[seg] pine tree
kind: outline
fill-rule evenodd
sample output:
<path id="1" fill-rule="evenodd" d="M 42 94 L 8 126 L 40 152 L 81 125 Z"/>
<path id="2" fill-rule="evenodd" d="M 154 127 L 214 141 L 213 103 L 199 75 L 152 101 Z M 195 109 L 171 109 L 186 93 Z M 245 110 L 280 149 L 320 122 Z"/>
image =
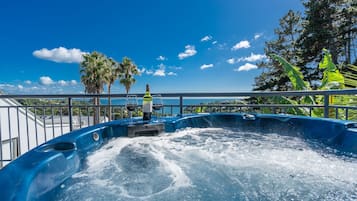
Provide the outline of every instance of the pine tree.
<path id="1" fill-rule="evenodd" d="M 335 63 L 337 62 L 337 58 L 338 50 L 336 45 L 337 41 L 336 37 L 337 31 L 334 27 L 333 22 L 333 16 L 335 13 L 334 7 L 330 4 L 330 0 L 321 0 L 317 1 L 311 0 L 313 1 L 307 1 L 303 3 L 306 9 L 305 12 L 305 16 L 303 24 L 304 29 L 299 39 L 299 44 L 302 50 L 303 61 L 304 59 L 305 63 L 317 62 L 321 59 L 317 56 L 321 54 L 322 49 L 325 48 L 331 52 L 333 61 Z"/>
<path id="2" fill-rule="evenodd" d="M 357 29 L 356 25 L 357 21 L 356 14 L 357 16 L 357 8 L 356 10 L 357 3 L 353 0 L 323 0 L 315 1 L 312 0 L 304 2 L 305 9 L 305 17 L 303 25 L 304 30 L 299 40 L 299 44 L 302 50 L 303 59 L 305 65 L 315 65 L 317 61 L 321 58 L 322 49 L 325 48 L 331 52 L 333 61 L 335 63 L 341 63 L 350 64 L 352 62 L 352 52 L 355 48 Z"/>
<path id="3" fill-rule="evenodd" d="M 340 63 L 349 64 L 356 62 L 357 34 L 357 1 L 353 0 L 335 0 L 335 13 L 333 17 L 335 26 L 337 30 L 337 34 L 336 36 L 341 45 L 342 50 L 341 54 L 338 59 Z"/>
<path id="4" fill-rule="evenodd" d="M 265 54 L 268 55 L 275 54 L 280 55 L 285 58 L 291 63 L 295 65 L 300 64 L 300 59 L 297 53 L 299 50 L 296 44 L 296 41 L 300 35 L 302 30 L 301 25 L 301 13 L 290 10 L 284 17 L 280 19 L 280 27 L 274 30 L 277 37 L 277 39 L 270 41 L 266 41 Z M 259 68 L 264 69 L 263 73 L 259 76 L 255 78 L 255 85 L 253 90 L 281 90 L 283 91 L 292 89 L 288 77 L 284 75 L 283 70 L 279 63 L 274 60 L 270 60 L 268 61 L 264 61 L 258 64 Z"/>
<path id="5" fill-rule="evenodd" d="M 317 78 L 322 76 L 321 72 L 317 69 L 318 62 L 322 57 L 322 49 L 327 48 L 331 53 L 333 62 L 339 66 L 341 72 L 350 71 L 345 64 L 349 64 L 355 60 L 355 48 L 357 28 L 356 25 L 357 21 L 356 17 L 357 11 L 356 7 L 357 3 L 353 0 L 320 0 L 318 1 L 310 0 L 304 2 L 305 10 L 305 15 L 303 25 L 303 31 L 298 41 L 298 44 L 301 50 L 302 62 L 300 65 L 305 67 L 311 70 L 307 79 L 311 84 Z"/>
<path id="6" fill-rule="evenodd" d="M 266 42 L 265 51 L 266 55 L 275 54 L 279 55 L 292 64 L 300 68 L 306 81 L 308 81 L 313 89 L 316 89 L 322 77 L 322 72 L 318 68 L 318 63 L 323 56 L 322 51 L 325 47 L 332 55 L 333 62 L 338 65 L 339 69 L 343 73 L 347 72 L 351 77 L 357 76 L 348 64 L 357 64 L 357 0 L 304 0 L 305 11 L 303 19 L 299 13 L 291 11 L 280 20 L 280 27 L 274 31 L 277 39 Z M 292 89 L 286 76 L 283 75 L 281 66 L 274 61 L 271 60 L 257 65 L 264 70 L 262 74 L 255 78 L 255 83 L 254 90 L 290 90 Z"/>

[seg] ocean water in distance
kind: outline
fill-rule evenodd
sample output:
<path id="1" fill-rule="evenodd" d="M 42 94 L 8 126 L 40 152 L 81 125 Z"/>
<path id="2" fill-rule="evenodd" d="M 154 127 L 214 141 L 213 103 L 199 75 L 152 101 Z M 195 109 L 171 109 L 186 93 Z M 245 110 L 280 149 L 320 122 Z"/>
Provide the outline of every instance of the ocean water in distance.
<path id="1" fill-rule="evenodd" d="M 184 98 L 183 101 L 183 105 L 202 105 L 209 104 L 230 103 L 239 101 L 239 102 L 243 100 L 241 98 L 223 97 L 221 98 Z M 162 102 L 164 106 L 162 110 L 158 111 L 162 116 L 163 112 L 166 115 L 175 115 L 180 113 L 179 103 L 179 98 L 162 98 Z M 127 103 L 126 98 L 119 98 L 115 99 L 112 99 L 112 105 L 124 106 Z M 140 107 L 142 104 L 142 97 L 138 97 L 137 99 L 137 103 Z M 102 105 L 106 105 L 108 104 L 108 100 L 106 99 L 102 99 L 101 102 Z"/>
<path id="2" fill-rule="evenodd" d="M 184 98 L 183 100 L 183 104 L 186 105 L 195 105 L 213 103 L 222 103 L 236 101 L 240 101 L 243 99 L 239 98 L 230 98 L 224 97 L 222 98 Z M 179 105 L 179 98 L 162 98 L 162 101 L 164 105 Z M 126 98 L 119 98 L 117 99 L 112 99 L 112 104 L 115 105 L 125 105 L 126 103 Z M 142 103 L 142 97 L 138 97 L 137 100 L 137 102 L 140 106 Z M 101 102 L 101 104 L 108 104 L 108 100 L 106 99 L 102 99 Z"/>

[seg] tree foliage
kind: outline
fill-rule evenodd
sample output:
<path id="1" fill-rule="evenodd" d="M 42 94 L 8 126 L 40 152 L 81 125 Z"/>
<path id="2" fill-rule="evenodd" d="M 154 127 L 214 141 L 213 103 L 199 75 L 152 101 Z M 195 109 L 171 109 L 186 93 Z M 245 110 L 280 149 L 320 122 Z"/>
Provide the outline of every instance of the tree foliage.
<path id="1" fill-rule="evenodd" d="M 319 89 L 341 89 L 345 87 L 344 77 L 343 76 L 339 71 L 335 64 L 333 63 L 332 59 L 332 55 L 325 49 L 323 49 L 324 55 L 323 59 L 322 60 L 319 64 L 319 69 L 324 69 L 322 83 Z"/>
<path id="2" fill-rule="evenodd" d="M 100 94 L 102 93 L 104 89 L 104 85 L 106 84 L 106 77 L 109 72 L 109 70 L 107 67 L 107 57 L 102 54 L 98 52 L 92 52 L 91 54 L 87 54 L 83 55 L 83 60 L 80 64 L 80 68 L 81 82 L 84 84 L 86 93 L 95 94 Z M 93 98 L 94 105 L 95 105 L 97 109 L 94 114 L 93 118 L 93 122 L 96 124 L 99 123 L 99 106 L 100 104 L 99 97 L 94 97 L 96 98 Z"/>
<path id="3" fill-rule="evenodd" d="M 121 71 L 120 64 L 113 59 L 111 58 L 107 58 L 105 63 L 106 73 L 104 76 L 104 79 L 107 85 L 108 99 L 109 112 L 108 116 L 110 122 L 112 118 L 111 97 L 111 87 L 118 78 L 121 77 L 123 72 Z"/>
<path id="4" fill-rule="evenodd" d="M 131 85 L 135 83 L 134 75 L 140 74 L 135 64 L 128 58 L 124 56 L 122 63 L 119 63 L 103 54 L 98 52 L 91 52 L 93 53 L 83 55 L 83 60 L 80 64 L 80 68 L 81 82 L 84 84 L 86 93 L 95 94 L 99 94 L 103 93 L 105 84 L 107 85 L 109 108 L 109 120 L 111 120 L 112 116 L 111 100 L 110 96 L 111 92 L 111 87 L 115 81 L 119 79 L 121 84 L 125 86 L 126 93 L 128 93 L 130 89 Z M 99 98 L 97 97 L 93 99 L 93 101 L 95 106 L 97 106 L 98 110 L 94 115 L 94 122 L 98 123 L 99 117 Z"/>
<path id="5" fill-rule="evenodd" d="M 305 10 L 303 16 L 296 12 L 290 11 L 280 20 L 279 26 L 275 31 L 276 39 L 266 42 L 265 51 L 265 55 L 279 55 L 294 66 L 299 66 L 305 80 L 310 83 L 310 86 L 315 90 L 320 84 L 320 80 L 324 77 L 326 78 L 318 67 L 320 61 L 323 56 L 322 49 L 326 48 L 330 51 L 332 63 L 336 64 L 336 68 L 346 77 L 346 86 L 351 87 L 355 87 L 356 80 L 352 77 L 357 77 L 356 72 L 351 65 L 357 63 L 357 5 L 357 1 L 353 0 L 304 0 L 303 3 Z M 254 90 L 290 90 L 294 88 L 286 74 L 282 73 L 284 69 L 278 61 L 272 58 L 271 60 L 257 64 L 264 71 L 255 80 Z"/>
<path id="6" fill-rule="evenodd" d="M 271 41 L 266 42 L 264 51 L 266 55 L 279 55 L 297 66 L 300 60 L 296 54 L 298 51 L 296 41 L 300 34 L 302 30 L 301 25 L 301 13 L 290 10 L 279 22 L 280 28 L 275 29 L 276 39 Z M 283 72 L 284 70 L 277 60 L 269 60 L 259 63 L 258 65 L 260 69 L 263 69 L 263 73 L 259 76 L 255 78 L 255 85 L 254 90 L 291 90 L 292 87 L 287 76 Z"/>
<path id="7" fill-rule="evenodd" d="M 330 52 L 325 49 L 323 51 L 323 57 L 319 64 L 320 69 L 323 69 L 323 76 L 321 84 L 318 89 L 322 90 L 331 89 L 341 89 L 345 88 L 344 80 L 344 76 L 340 73 L 336 66 L 332 61 L 332 56 Z M 309 87 L 306 82 L 302 80 L 301 71 L 300 73 L 299 68 L 294 66 L 278 55 L 272 55 L 272 58 L 277 61 L 284 66 L 284 73 L 287 74 L 294 87 L 294 90 L 301 90 L 308 89 Z M 322 96 L 315 96 L 317 97 L 309 96 L 303 97 L 297 100 L 285 97 L 278 96 L 270 100 L 272 103 L 299 105 L 297 104 L 310 104 L 314 105 L 315 103 L 322 104 L 324 101 Z M 330 104 L 343 105 L 355 105 L 357 102 L 357 97 L 349 95 L 343 95 L 341 96 L 333 96 L 329 98 Z M 304 108 L 292 108 L 289 112 L 290 114 L 301 115 L 308 115 L 310 111 L 309 111 Z M 324 111 L 320 108 L 315 108 L 312 112 L 312 116 L 318 117 L 322 117 Z M 340 112 L 332 109 L 329 113 L 330 117 L 335 117 L 337 112 L 339 117 L 345 118 L 346 113 Z M 352 111 L 350 115 L 350 119 L 356 119 L 357 115 L 356 111 Z"/>
<path id="8" fill-rule="evenodd" d="M 357 88 L 357 66 L 350 64 L 349 63 L 346 67 L 347 70 L 343 71 L 342 73 L 345 79 L 345 86 L 349 88 Z"/>
<path id="9" fill-rule="evenodd" d="M 288 62 L 283 58 L 277 55 L 273 54 L 270 56 L 275 60 L 279 62 L 282 66 L 283 67 L 284 75 L 288 77 L 292 85 L 292 89 L 295 90 L 307 90 L 311 89 L 309 83 L 304 81 L 304 78 L 302 73 L 301 72 L 299 67 L 293 65 Z"/>
<path id="10" fill-rule="evenodd" d="M 126 91 L 127 95 L 128 94 L 132 84 L 134 84 L 136 81 L 134 76 L 139 74 L 139 72 L 136 65 L 128 58 L 126 57 L 124 57 L 122 63 L 120 64 L 123 75 L 120 79 L 119 82 L 125 87 Z"/>
<path id="11" fill-rule="evenodd" d="M 86 93 L 95 94 L 99 94 L 103 92 L 104 88 L 104 86 L 106 83 L 105 77 L 108 72 L 108 69 L 106 65 L 106 57 L 102 54 L 98 52 L 92 52 L 91 54 L 87 54 L 83 55 L 83 60 L 80 64 L 80 68 L 81 82 L 84 84 Z"/>

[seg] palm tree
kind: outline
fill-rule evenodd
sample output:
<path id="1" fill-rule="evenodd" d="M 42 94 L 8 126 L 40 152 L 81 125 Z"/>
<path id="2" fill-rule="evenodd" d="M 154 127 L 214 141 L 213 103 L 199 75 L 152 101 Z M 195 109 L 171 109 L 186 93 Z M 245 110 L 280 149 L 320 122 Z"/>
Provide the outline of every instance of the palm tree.
<path id="1" fill-rule="evenodd" d="M 139 75 L 139 72 L 136 65 L 128 58 L 126 57 L 124 57 L 122 63 L 120 64 L 123 75 L 120 80 L 120 84 L 124 85 L 124 86 L 126 90 L 126 94 L 128 94 L 130 90 L 132 84 L 134 84 L 136 80 L 135 81 L 134 75 Z"/>
<path id="2" fill-rule="evenodd" d="M 82 56 L 84 60 L 80 63 L 80 67 L 81 81 L 85 86 L 85 93 L 94 94 L 100 94 L 102 93 L 104 89 L 105 79 L 105 75 L 108 74 L 108 68 L 106 68 L 106 56 L 102 54 L 95 51 L 90 54 L 86 54 Z M 99 97 L 94 97 L 93 100 L 94 104 L 96 108 L 93 118 L 94 118 L 94 124 L 100 123 L 99 122 Z"/>
<path id="3" fill-rule="evenodd" d="M 121 77 L 122 73 L 121 69 L 120 64 L 111 58 L 110 58 L 106 60 L 106 68 L 108 68 L 108 73 L 106 73 L 105 78 L 107 86 L 108 94 L 109 115 L 109 121 L 113 120 L 112 119 L 111 99 L 111 95 L 110 97 L 111 91 L 111 87 L 118 78 Z"/>

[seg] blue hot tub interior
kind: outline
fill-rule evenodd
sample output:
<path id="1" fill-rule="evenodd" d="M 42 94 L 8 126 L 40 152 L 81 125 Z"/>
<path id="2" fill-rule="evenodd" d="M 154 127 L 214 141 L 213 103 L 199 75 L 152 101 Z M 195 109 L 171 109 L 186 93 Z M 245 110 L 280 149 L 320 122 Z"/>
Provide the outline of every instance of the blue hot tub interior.
<path id="1" fill-rule="evenodd" d="M 118 137 L 125 137 L 127 132 L 128 120 L 120 120 L 81 129 L 52 140 L 28 152 L 9 164 L 0 171 L 0 200 L 4 201 L 11 200 L 51 200 L 56 188 L 75 173 L 80 170 L 87 155 L 98 149 L 110 139 Z M 173 132 L 179 129 L 190 127 L 194 128 L 225 127 L 231 127 L 242 131 L 263 133 L 277 133 L 281 135 L 295 136 L 307 139 L 315 139 L 344 153 L 353 155 L 357 154 L 357 123 L 353 122 L 327 119 L 281 115 L 265 115 L 259 114 L 255 115 L 235 114 L 201 114 L 199 115 L 191 115 L 183 117 L 163 118 L 166 132 Z M 142 124 L 141 120 L 135 120 L 134 123 Z"/>

